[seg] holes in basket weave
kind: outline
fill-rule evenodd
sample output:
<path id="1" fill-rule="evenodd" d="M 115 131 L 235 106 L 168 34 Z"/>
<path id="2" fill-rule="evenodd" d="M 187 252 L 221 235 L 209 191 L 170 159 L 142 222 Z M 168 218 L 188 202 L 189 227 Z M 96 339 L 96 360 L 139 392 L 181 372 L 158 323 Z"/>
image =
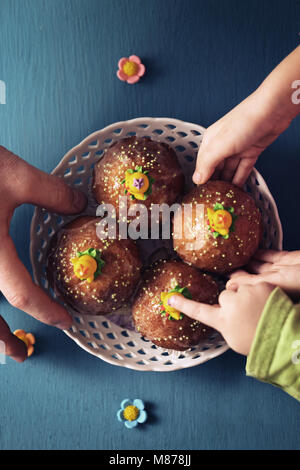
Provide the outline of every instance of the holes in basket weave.
<path id="1" fill-rule="evenodd" d="M 173 129 L 172 130 L 176 128 L 176 126 L 171 124 L 167 124 L 165 127 L 169 129 Z"/>
<path id="2" fill-rule="evenodd" d="M 181 132 L 177 132 L 177 135 L 184 138 L 185 137 L 187 136 L 187 133 L 180 131 Z"/>
<path id="3" fill-rule="evenodd" d="M 102 324 L 105 328 L 109 328 L 109 325 L 107 321 L 103 321 Z"/>
<path id="4" fill-rule="evenodd" d="M 128 343 L 127 341 L 127 345 L 131 347 L 135 347 L 135 343 L 134 345 L 133 341 L 129 341 Z"/>
<path id="5" fill-rule="evenodd" d="M 139 349 L 137 352 L 142 355 L 145 355 L 146 353 L 143 349 Z"/>
<path id="6" fill-rule="evenodd" d="M 177 151 L 178 150 L 179 152 L 183 152 L 185 149 L 186 148 L 180 145 L 179 145 L 175 147 Z"/>
<path id="7" fill-rule="evenodd" d="M 79 330 L 79 333 L 86 338 L 89 337 L 89 336 L 85 330 Z"/>
<path id="8" fill-rule="evenodd" d="M 88 146 L 93 149 L 93 148 L 97 148 L 98 146 L 98 140 L 93 140 L 95 141 L 90 142 Z"/>
<path id="9" fill-rule="evenodd" d="M 198 144 L 193 141 L 189 141 L 189 145 L 193 148 L 195 149 L 198 148 Z"/>
<path id="10" fill-rule="evenodd" d="M 192 163 L 194 161 L 194 157 L 189 155 L 185 155 L 185 157 L 184 157 L 188 163 Z"/>
<path id="11" fill-rule="evenodd" d="M 82 185 L 83 182 L 81 178 L 78 178 L 72 183 L 77 186 Z"/>
<path id="12" fill-rule="evenodd" d="M 56 218 L 56 224 L 59 225 L 63 224 L 64 220 L 63 221 L 63 217 L 59 216 Z"/>
<path id="13" fill-rule="evenodd" d="M 112 141 L 112 139 L 110 138 L 108 138 L 104 140 L 105 143 L 110 144 Z"/>
<path id="14" fill-rule="evenodd" d="M 75 155 L 69 158 L 69 162 L 67 163 L 72 164 L 78 163 L 77 162 L 77 155 Z"/>
<path id="15" fill-rule="evenodd" d="M 113 133 L 118 135 L 119 134 L 121 133 L 123 129 L 121 128 L 117 128 L 119 129 L 115 129 L 113 132 Z"/>
<path id="16" fill-rule="evenodd" d="M 154 361 L 158 361 L 158 359 L 154 356 L 149 359 L 154 362 Z"/>
<path id="17" fill-rule="evenodd" d="M 47 224 L 50 220 L 51 218 L 48 212 L 45 212 L 44 217 L 43 215 L 43 220 L 44 224 Z"/>
<path id="18" fill-rule="evenodd" d="M 127 353 L 126 352 L 125 357 L 132 358 L 136 357 L 135 354 L 131 353 Z"/>
<path id="19" fill-rule="evenodd" d="M 198 136 L 202 134 L 198 131 L 196 130 L 192 130 L 190 131 L 193 135 Z"/>
<path id="20" fill-rule="evenodd" d="M 163 133 L 163 130 L 159 129 L 156 129 L 152 131 L 154 133 L 160 135 Z"/>
<path id="21" fill-rule="evenodd" d="M 101 340 L 103 339 L 100 333 L 98 331 L 97 333 L 93 333 L 93 335 L 96 339 Z"/>
<path id="22" fill-rule="evenodd" d="M 112 332 L 109 333 L 108 332 L 106 336 L 111 339 L 116 339 L 116 337 L 114 333 Z"/>
<path id="23" fill-rule="evenodd" d="M 90 152 L 86 152 L 82 154 L 81 155 L 82 159 L 86 159 L 90 156 Z"/>
<path id="24" fill-rule="evenodd" d="M 166 140 L 171 141 L 169 142 L 174 142 L 175 140 L 175 138 L 171 136 L 167 136 L 169 137 L 166 137 Z"/>
<path id="25" fill-rule="evenodd" d="M 115 348 L 119 350 L 123 350 L 126 348 L 121 344 L 115 344 L 114 347 Z"/>
<path id="26" fill-rule="evenodd" d="M 117 353 L 113 354 L 111 354 L 111 357 L 118 360 L 123 360 L 123 358 Z"/>
<path id="27" fill-rule="evenodd" d="M 72 172 L 70 168 L 67 168 L 64 173 L 64 177 L 68 177 L 71 176 Z"/>
<path id="28" fill-rule="evenodd" d="M 85 172 L 85 169 L 83 165 L 81 165 L 76 171 L 77 174 L 81 174 Z"/>
<path id="29" fill-rule="evenodd" d="M 129 132 L 125 135 L 131 137 L 133 136 L 136 136 L 136 132 L 132 131 L 130 132 Z"/>
<path id="30" fill-rule="evenodd" d="M 147 124 L 139 124 L 138 127 L 145 129 L 149 127 L 149 125 Z"/>
<path id="31" fill-rule="evenodd" d="M 129 335 L 127 331 L 128 330 L 125 330 L 120 333 L 125 337 L 129 337 Z"/>
<path id="32" fill-rule="evenodd" d="M 99 156 L 103 155 L 104 151 L 105 150 L 100 149 L 102 150 L 97 150 L 99 151 L 95 152 L 95 155 Z M 92 164 L 95 165 L 95 163 Z"/>

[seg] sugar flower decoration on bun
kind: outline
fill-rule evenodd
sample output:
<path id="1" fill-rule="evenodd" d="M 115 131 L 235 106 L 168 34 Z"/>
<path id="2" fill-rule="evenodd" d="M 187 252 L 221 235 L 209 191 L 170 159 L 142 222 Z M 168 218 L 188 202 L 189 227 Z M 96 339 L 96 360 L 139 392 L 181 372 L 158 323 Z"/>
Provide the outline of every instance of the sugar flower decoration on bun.
<path id="1" fill-rule="evenodd" d="M 81 280 L 85 280 L 89 283 L 93 282 L 98 276 L 100 274 L 103 267 L 105 263 L 101 258 L 100 251 L 97 249 L 91 248 L 82 252 L 78 251 L 77 253 L 77 257 L 71 259 L 73 266 L 75 276 Z"/>
<path id="2" fill-rule="evenodd" d="M 131 169 L 127 169 L 125 173 L 125 177 L 122 181 L 124 188 L 125 194 L 129 194 L 132 199 L 146 200 L 148 196 L 152 193 L 152 184 L 154 183 L 154 179 L 150 177 L 147 170 L 144 172 L 142 166 L 136 166 L 135 170 Z"/>
<path id="3" fill-rule="evenodd" d="M 207 215 L 208 219 L 207 221 L 208 225 L 208 229 L 212 232 L 213 235 L 216 239 L 220 234 L 224 239 L 228 239 L 230 232 L 235 231 L 234 223 L 237 217 L 234 213 L 234 207 L 224 207 L 222 204 L 216 203 L 213 209 L 207 207 Z"/>
<path id="4" fill-rule="evenodd" d="M 178 285 L 176 287 L 168 292 L 162 292 L 161 295 L 161 300 L 160 304 L 161 306 L 161 316 L 166 317 L 170 320 L 180 320 L 183 318 L 183 314 L 181 312 L 174 308 L 169 305 L 169 301 L 170 297 L 175 296 L 185 297 L 186 298 L 191 300 L 192 298 L 191 294 L 186 286 L 182 288 Z"/>
<path id="5" fill-rule="evenodd" d="M 133 84 L 139 81 L 140 78 L 144 75 L 145 71 L 145 66 L 141 63 L 141 59 L 135 55 L 131 55 L 129 58 L 125 57 L 121 58 L 118 63 L 119 70 L 117 72 L 118 77 L 121 81 L 125 81 L 130 84 Z"/>

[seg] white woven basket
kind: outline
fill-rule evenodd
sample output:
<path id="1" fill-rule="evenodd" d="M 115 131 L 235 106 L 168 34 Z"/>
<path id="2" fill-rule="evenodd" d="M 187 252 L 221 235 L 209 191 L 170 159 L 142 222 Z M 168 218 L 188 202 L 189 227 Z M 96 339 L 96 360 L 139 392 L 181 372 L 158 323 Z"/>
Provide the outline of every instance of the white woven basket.
<path id="1" fill-rule="evenodd" d="M 195 347 L 183 352 L 177 352 L 163 349 L 144 339 L 135 331 L 121 327 L 111 321 L 110 316 L 83 316 L 71 311 L 74 319 L 73 327 L 64 332 L 81 347 L 90 353 L 112 364 L 143 371 L 170 371 L 194 366 L 220 355 L 228 349 L 226 342 L 217 332 L 209 339 Z M 92 134 L 67 153 L 52 173 L 65 179 L 68 184 L 80 188 L 88 195 L 89 203 L 85 213 L 95 215 L 96 206 L 90 190 L 92 167 L 103 155 L 104 150 L 110 146 L 113 142 L 131 135 L 144 136 L 169 144 L 176 152 L 186 178 L 186 189 L 192 186 L 191 177 L 194 169 L 197 152 L 205 129 L 198 125 L 167 118 L 139 118 L 116 123 Z M 30 253 L 35 282 L 55 297 L 46 278 L 47 253 L 51 237 L 66 223 L 75 217 L 57 215 L 40 208 L 36 208 L 32 219 Z M 264 233 L 262 246 L 266 248 L 282 249 L 282 229 L 276 205 L 262 176 L 254 169 L 245 188 L 252 196 L 263 214 Z M 164 241 L 155 241 L 151 246 L 151 252 L 165 246 Z M 151 253 L 143 253 L 145 262 Z"/>

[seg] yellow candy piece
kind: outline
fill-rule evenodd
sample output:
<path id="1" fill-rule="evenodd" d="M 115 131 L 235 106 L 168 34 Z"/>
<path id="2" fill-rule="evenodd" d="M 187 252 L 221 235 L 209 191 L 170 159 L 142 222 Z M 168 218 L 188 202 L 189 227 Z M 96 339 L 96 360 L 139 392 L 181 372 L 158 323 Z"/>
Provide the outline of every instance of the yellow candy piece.
<path id="1" fill-rule="evenodd" d="M 27 333 L 22 329 L 18 329 L 14 331 L 14 334 L 27 345 L 27 353 L 28 357 L 32 355 L 34 351 L 35 338 L 33 334 L 31 333 Z"/>
<path id="2" fill-rule="evenodd" d="M 181 312 L 176 309 L 168 304 L 168 301 L 170 297 L 175 296 L 184 297 L 181 293 L 173 292 L 169 293 L 163 292 L 161 294 L 161 299 L 163 303 L 163 306 L 165 310 L 170 316 L 176 320 L 180 320 L 180 318 Z"/>
<path id="3" fill-rule="evenodd" d="M 207 213 L 210 225 L 213 230 L 221 234 L 222 235 L 227 235 L 232 224 L 232 218 L 231 213 L 225 210 L 219 210 L 215 211 L 210 208 L 207 208 Z"/>
<path id="4" fill-rule="evenodd" d="M 81 280 L 86 280 L 90 283 L 94 281 L 94 275 L 97 270 L 98 264 L 97 266 L 97 261 L 92 257 L 88 255 L 82 255 L 82 256 L 75 258 L 71 259 L 73 266 L 75 276 L 79 278 Z"/>
<path id="5" fill-rule="evenodd" d="M 137 64 L 134 62 L 128 61 L 124 64 L 123 69 L 124 73 L 129 77 L 134 75 L 138 72 L 139 68 L 138 64 Z"/>
<path id="6" fill-rule="evenodd" d="M 126 420 L 131 421 L 133 421 L 137 419 L 139 415 L 139 411 L 138 408 L 133 405 L 130 405 L 126 407 L 123 412 L 123 416 Z"/>
<path id="7" fill-rule="evenodd" d="M 141 172 L 136 172 L 132 173 L 126 172 L 125 177 L 125 187 L 129 193 L 133 195 L 136 199 L 143 200 L 144 198 L 144 193 L 148 190 L 149 186 L 149 180 L 147 176 Z"/>

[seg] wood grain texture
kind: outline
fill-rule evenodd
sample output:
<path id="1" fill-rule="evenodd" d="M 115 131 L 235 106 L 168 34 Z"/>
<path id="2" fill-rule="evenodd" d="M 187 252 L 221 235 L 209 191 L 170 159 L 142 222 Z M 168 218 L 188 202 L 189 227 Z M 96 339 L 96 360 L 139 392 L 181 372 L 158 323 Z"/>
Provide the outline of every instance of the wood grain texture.
<path id="1" fill-rule="evenodd" d="M 5 81 L 7 90 L 6 105 L 0 105 L 0 143 L 45 171 L 50 171 L 67 151 L 90 133 L 112 122 L 142 116 L 169 116 L 208 126 L 251 92 L 277 63 L 299 43 L 300 19 L 300 2 L 295 0 L 35 0 L 2 0 L 0 4 L 0 79 Z M 231 352 L 196 368 L 170 373 L 142 373 L 111 366 L 87 354 L 61 332 L 37 322 L 11 307 L 1 298 L 0 310 L 12 327 L 33 331 L 37 339 L 36 354 L 24 364 L 17 364 L 10 360 L 0 367 L 0 449 L 140 449 L 299 448 L 299 404 L 279 390 L 245 377 L 245 359 Z M 298 119 L 262 156 L 258 165 L 277 201 L 284 228 L 285 248 L 292 249 L 299 247 L 299 227 L 289 224 L 290 217 L 299 205 L 298 187 L 300 140 Z M 120 401 L 127 397 L 140 397 L 146 401 L 150 415 L 149 423 L 130 432 L 116 420 Z M 133 87 L 116 79 L 117 59 L 132 53 L 139 55 L 147 67 L 147 74 L 141 82 Z M 32 207 L 19 208 L 12 223 L 12 233 L 22 260 L 29 267 L 29 229 Z"/>

